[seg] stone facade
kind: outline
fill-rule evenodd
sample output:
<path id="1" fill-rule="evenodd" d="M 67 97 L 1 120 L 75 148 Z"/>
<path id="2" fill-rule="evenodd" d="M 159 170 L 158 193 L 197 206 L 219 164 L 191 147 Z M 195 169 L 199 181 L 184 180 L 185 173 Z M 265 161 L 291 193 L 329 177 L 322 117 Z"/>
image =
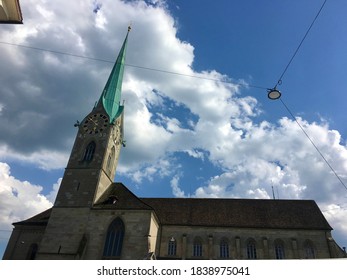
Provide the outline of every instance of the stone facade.
<path id="1" fill-rule="evenodd" d="M 169 227 L 163 227 L 162 234 L 162 241 L 159 247 L 158 258 L 169 259 L 248 259 L 252 257 L 247 253 L 249 249 L 248 244 L 254 243 L 254 258 L 259 259 L 277 259 L 275 247 L 279 240 L 283 245 L 284 255 L 285 259 L 327 258 L 332 258 L 330 251 L 328 239 L 326 238 L 331 236 L 324 231 L 316 230 L 283 230 L 279 229 L 275 230 L 271 229 L 216 228 L 202 227 L 179 227 L 171 226 Z M 194 256 L 194 240 L 197 238 L 201 240 L 202 248 L 202 252 L 201 256 Z M 177 243 L 177 253 L 174 255 L 169 255 L 168 247 L 171 238 L 175 239 Z M 343 254 L 339 255 L 339 250 L 334 250 L 334 257 L 342 257 Z M 314 255 L 309 255 L 307 251 L 312 247 Z M 226 243 L 228 251 L 222 250 Z M 311 245 L 311 247 L 306 246 Z"/>
<path id="2" fill-rule="evenodd" d="M 15 227 L 5 253 L 4 259 L 104 259 L 125 259 L 129 260 L 150 258 L 163 259 L 208 259 L 212 260 L 227 259 L 273 259 L 340 258 L 346 256 L 345 252 L 336 244 L 331 235 L 331 228 L 313 201 L 289 200 L 276 200 L 228 199 L 224 200 L 214 199 L 171 199 L 139 198 L 120 183 L 114 183 L 94 206 L 89 208 L 54 207 L 30 219 L 14 224 Z M 119 255 L 106 255 L 106 246 L 115 246 L 107 242 L 112 223 L 118 219 L 123 225 Z M 228 206 L 235 213 L 237 207 L 239 213 L 236 217 L 214 215 L 214 220 L 207 219 L 214 214 L 208 212 L 213 208 L 217 212 Z M 205 205 L 205 212 L 200 213 L 199 205 Z M 299 217 L 294 217 L 297 210 L 304 213 Z M 281 209 L 286 212 L 295 209 L 286 215 L 281 214 Z M 201 220 L 187 219 L 198 215 Z M 116 201 L 110 201 L 108 197 L 116 197 Z M 274 209 L 274 213 L 269 213 L 268 209 Z M 172 200 L 176 207 L 169 205 Z M 180 215 L 178 211 L 187 211 Z"/>

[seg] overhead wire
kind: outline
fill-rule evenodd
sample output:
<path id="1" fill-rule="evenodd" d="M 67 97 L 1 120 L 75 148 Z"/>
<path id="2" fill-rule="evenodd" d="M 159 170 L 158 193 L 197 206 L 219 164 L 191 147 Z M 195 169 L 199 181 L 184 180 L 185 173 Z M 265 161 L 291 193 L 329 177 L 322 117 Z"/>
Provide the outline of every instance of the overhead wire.
<path id="1" fill-rule="evenodd" d="M 299 122 L 297 119 L 286 104 L 284 102 L 282 99 L 282 98 L 279 99 L 283 105 L 286 109 L 293 119 L 297 124 L 308 139 L 319 154 L 340 182 L 345 189 L 347 190 L 347 187 L 340 177 L 326 158 L 308 134 L 304 128 Z"/>
<path id="2" fill-rule="evenodd" d="M 266 90 L 267 87 L 232 81 L 229 81 L 201 76 L 186 74 L 167 70 L 159 69 L 132 64 L 124 63 L 125 66 L 151 71 L 159 72 L 167 74 L 177 75 L 182 76 L 198 79 L 213 81 L 228 84 L 232 84 L 234 85 Z M 113 64 L 115 63 L 115 61 L 86 56 L 77 54 L 70 53 L 43 48 L 25 45 L 0 41 L 0 44 L 13 46 L 35 50 L 37 51 L 48 52 L 56 54 L 68 56 L 85 59 L 103 62 Z"/>
<path id="3" fill-rule="evenodd" d="M 342 185 L 346 190 L 347 192 L 347 187 L 335 170 L 317 146 L 312 139 L 308 134 L 304 128 L 299 122 L 287 105 L 285 103 L 281 97 L 279 99 L 289 114 L 300 128 L 304 134 L 325 162 Z M 328 0 L 324 0 L 324 1 L 321 6 L 306 32 L 299 44 L 280 76 L 274 88 L 275 90 L 277 86 L 282 84 L 282 80 L 289 67 L 297 54 L 303 43 L 307 37 L 314 24 L 321 13 L 327 1 Z"/>
<path id="4" fill-rule="evenodd" d="M 309 27 L 299 44 L 291 58 L 286 66 L 284 70 L 280 76 L 275 87 L 273 88 L 275 88 L 282 83 L 282 79 L 285 74 L 287 71 L 290 65 L 297 54 L 302 45 L 309 33 L 314 24 L 319 16 L 325 5 L 327 1 L 328 0 L 325 0 L 321 6 L 318 12 L 315 17 L 311 23 Z"/>

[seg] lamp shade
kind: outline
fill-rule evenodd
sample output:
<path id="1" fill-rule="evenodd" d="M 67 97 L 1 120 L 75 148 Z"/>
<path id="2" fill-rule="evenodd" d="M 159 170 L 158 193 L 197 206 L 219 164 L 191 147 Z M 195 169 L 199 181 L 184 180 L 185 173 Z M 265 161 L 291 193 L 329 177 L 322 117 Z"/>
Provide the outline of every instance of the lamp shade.
<path id="1" fill-rule="evenodd" d="M 281 93 L 276 89 L 273 89 L 269 90 L 268 94 L 268 98 L 272 100 L 275 100 L 280 98 L 281 97 Z"/>

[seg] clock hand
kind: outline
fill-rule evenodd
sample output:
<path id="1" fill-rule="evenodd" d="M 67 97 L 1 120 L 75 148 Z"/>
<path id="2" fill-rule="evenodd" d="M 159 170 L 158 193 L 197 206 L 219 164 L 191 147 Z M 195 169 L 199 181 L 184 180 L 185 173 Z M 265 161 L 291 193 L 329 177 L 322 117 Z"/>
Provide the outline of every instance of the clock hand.
<path id="1" fill-rule="evenodd" d="M 92 119 L 93 118 L 89 117 L 88 120 L 92 121 L 96 126 L 97 124 L 97 122 Z"/>

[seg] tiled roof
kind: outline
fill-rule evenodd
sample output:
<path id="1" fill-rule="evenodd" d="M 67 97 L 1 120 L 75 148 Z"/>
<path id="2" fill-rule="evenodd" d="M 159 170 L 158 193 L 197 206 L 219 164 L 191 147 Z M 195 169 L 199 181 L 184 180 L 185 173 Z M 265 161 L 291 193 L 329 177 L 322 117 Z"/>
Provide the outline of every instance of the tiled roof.
<path id="1" fill-rule="evenodd" d="M 12 224 L 15 225 L 39 225 L 46 226 L 51 213 L 52 208 L 50 208 L 46 210 L 26 220 L 14 223 Z"/>
<path id="2" fill-rule="evenodd" d="M 193 198 L 142 198 L 142 201 L 151 206 L 157 214 L 161 223 L 165 225 L 211 226 L 254 228 L 271 228 L 294 229 L 321 229 L 330 230 L 332 229 L 313 200 L 287 200 L 255 199 L 213 199 L 207 198 L 203 199 Z"/>
<path id="3" fill-rule="evenodd" d="M 99 210 L 117 209 L 132 210 L 154 210 L 159 220 L 162 225 L 202 226 L 225 227 L 260 228 L 305 229 L 313 229 L 332 230 L 314 200 L 283 200 L 261 199 L 239 199 L 199 198 L 139 198 L 121 183 L 114 183 L 92 209 Z M 27 220 L 13 224 L 20 225 L 26 224 L 30 225 L 39 224 L 45 225 L 49 219 L 51 208 Z"/>
<path id="4" fill-rule="evenodd" d="M 332 229 L 324 217 L 314 200 L 283 200 L 261 199 L 252 199 L 188 198 L 139 198 L 120 183 L 114 183 L 107 194 L 103 197 L 101 201 L 105 201 L 106 196 L 114 196 L 118 199 L 115 204 L 106 206 L 107 207 L 121 209 L 153 209 L 158 217 L 162 225 L 209 226 L 236 227 L 261 228 L 310 229 L 321 229 L 330 230 Z"/>

